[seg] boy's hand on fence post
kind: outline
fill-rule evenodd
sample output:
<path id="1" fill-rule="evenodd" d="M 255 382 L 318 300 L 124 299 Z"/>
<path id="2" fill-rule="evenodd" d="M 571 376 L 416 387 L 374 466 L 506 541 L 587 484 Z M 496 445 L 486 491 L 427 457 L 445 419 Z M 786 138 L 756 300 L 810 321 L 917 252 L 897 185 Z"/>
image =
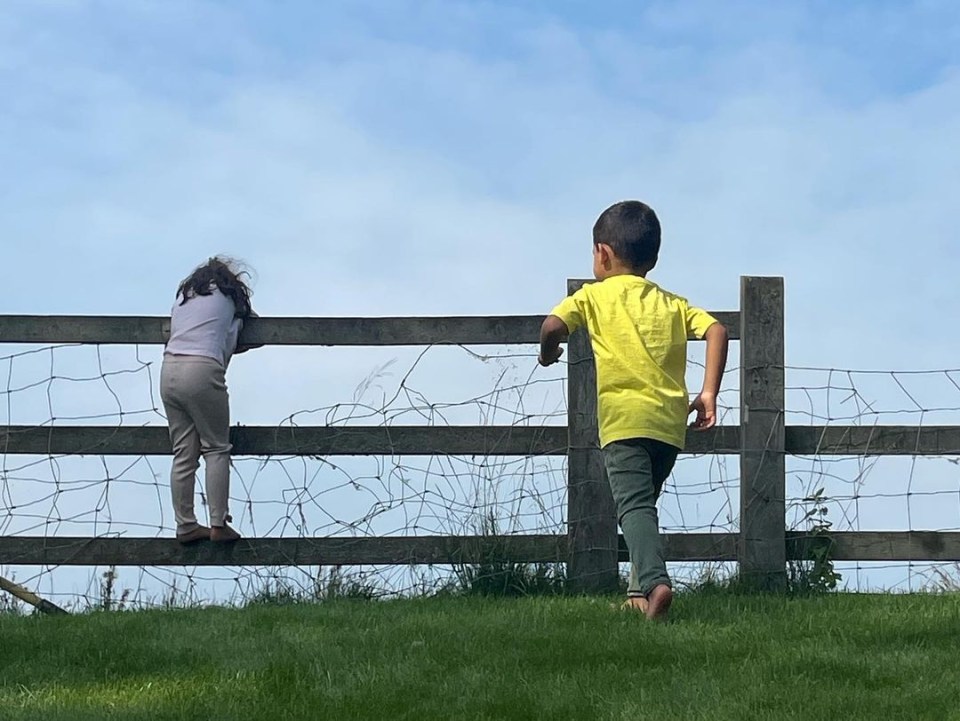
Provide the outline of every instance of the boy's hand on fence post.
<path id="1" fill-rule="evenodd" d="M 716 396 L 708 393 L 700 393 L 690 405 L 689 412 L 696 411 L 697 415 L 696 419 L 691 423 L 690 428 L 694 430 L 701 431 L 714 427 L 716 423 Z"/>
<path id="2" fill-rule="evenodd" d="M 548 315 L 541 326 L 540 339 L 540 349 L 538 361 L 541 366 L 546 367 L 557 362 L 562 354 L 561 342 L 568 337 L 569 333 L 565 322 L 559 317 L 552 315 Z"/>
<path id="3" fill-rule="evenodd" d="M 544 351 L 542 350 L 538 357 L 538 361 L 541 366 L 546 367 L 551 365 L 557 362 L 563 353 L 562 347 L 558 345 L 553 351 Z"/>

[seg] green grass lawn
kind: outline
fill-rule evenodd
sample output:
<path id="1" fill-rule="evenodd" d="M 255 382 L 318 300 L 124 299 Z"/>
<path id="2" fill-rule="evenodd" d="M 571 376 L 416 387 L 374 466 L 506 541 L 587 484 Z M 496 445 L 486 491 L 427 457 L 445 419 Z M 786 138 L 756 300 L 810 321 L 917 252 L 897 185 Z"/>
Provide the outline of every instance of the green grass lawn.
<path id="1" fill-rule="evenodd" d="M 434 598 L 385 602 L 338 601 L 313 605 L 88 614 L 68 617 L 0 617 L 0 720 L 160 719 L 672 719 L 960 719 L 960 596 L 887 596 L 841 595 L 787 599 L 704 594 L 678 597 L 672 622 L 662 626 L 610 609 L 611 599 L 539 598 L 512 600 Z"/>

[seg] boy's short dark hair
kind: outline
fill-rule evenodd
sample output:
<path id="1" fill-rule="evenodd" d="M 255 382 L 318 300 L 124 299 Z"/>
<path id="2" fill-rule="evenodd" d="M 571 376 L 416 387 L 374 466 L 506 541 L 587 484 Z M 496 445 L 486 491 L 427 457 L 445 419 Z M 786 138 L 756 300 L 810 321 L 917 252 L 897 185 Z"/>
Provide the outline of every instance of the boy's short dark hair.
<path id="1" fill-rule="evenodd" d="M 595 245 L 603 244 L 608 245 L 619 259 L 634 269 L 639 269 L 656 263 L 661 243 L 661 228 L 660 223 L 653 209 L 640 201 L 623 201 L 610 206 L 600 215 L 593 228 L 593 241 Z"/>

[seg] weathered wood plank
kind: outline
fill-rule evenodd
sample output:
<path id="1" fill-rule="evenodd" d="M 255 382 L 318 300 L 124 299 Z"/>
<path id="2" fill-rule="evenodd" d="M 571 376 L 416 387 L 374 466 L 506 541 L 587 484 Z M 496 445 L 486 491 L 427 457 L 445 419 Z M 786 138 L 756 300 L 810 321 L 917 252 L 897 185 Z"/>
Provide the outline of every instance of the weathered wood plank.
<path id="1" fill-rule="evenodd" d="M 205 543 L 185 547 L 168 538 L 0 536 L 0 565 L 44 565 L 195 566 L 364 565 L 371 564 L 394 565 L 477 563 L 494 557 L 507 558 L 519 563 L 541 563 L 564 562 L 568 556 L 568 536 L 520 535 L 516 536 L 442 536 L 355 538 L 246 538 L 231 548 Z M 807 558 L 814 545 L 833 541 L 832 558 L 837 561 L 914 562 L 960 562 L 960 532 L 836 532 L 828 538 L 789 531 L 785 539 L 785 556 L 794 559 Z M 708 534 L 663 534 L 665 558 L 670 562 L 731 561 L 737 559 L 737 535 L 728 533 Z M 618 556 L 620 563 L 629 560 L 621 535 Z"/>
<path id="2" fill-rule="evenodd" d="M 617 526 L 616 510 L 605 471 L 598 436 L 596 368 L 589 335 L 583 328 L 570 335 L 568 343 L 568 417 L 569 439 L 568 472 L 568 532 L 569 544 L 568 581 L 573 592 L 592 593 L 616 591 L 619 582 Z M 569 291 L 573 292 L 576 281 L 569 281 Z"/>
<path id="3" fill-rule="evenodd" d="M 537 342 L 542 316 L 458 316 L 452 317 L 337 318 L 254 318 L 245 325 L 242 342 L 269 345 L 372 346 L 533 344 Z"/>
<path id="4" fill-rule="evenodd" d="M 0 576 L 0 590 L 4 591 L 9 593 L 18 599 L 32 606 L 42 613 L 50 615 L 65 615 L 69 613 L 64 609 L 50 601 L 40 597 L 26 588 L 10 580 Z"/>
<path id="5" fill-rule="evenodd" d="M 567 455 L 568 435 L 566 426 L 413 426 L 376 427 L 364 426 L 302 426 L 294 427 L 236 426 L 230 429 L 234 456 L 299 455 L 434 455 L 439 454 L 474 455 Z M 124 427 L 94 426 L 0 426 L 0 453 L 46 455 L 171 455 L 171 450 L 167 428 L 162 426 Z M 690 435 L 687 453 L 738 453 L 739 434 L 737 426 L 727 426 L 703 433 Z"/>
<path id="6" fill-rule="evenodd" d="M 712 429 L 699 432 L 687 432 L 686 443 L 683 453 L 698 455 L 708 454 L 725 455 L 740 455 L 740 426 L 717 426 Z"/>
<path id="7" fill-rule="evenodd" d="M 567 431 L 563 426 L 405 426 L 380 427 L 360 426 L 322 426 L 280 427 L 234 426 L 230 433 L 234 456 L 298 455 L 304 456 L 389 455 L 565 455 L 567 451 Z M 160 426 L 127 427 L 68 426 L 0 426 L 0 453 L 50 455 L 171 455 L 171 447 L 167 428 Z"/>
<path id="8" fill-rule="evenodd" d="M 734 533 L 676 533 L 661 535 L 665 560 L 672 562 L 725 561 L 735 561 L 737 557 L 737 547 L 738 535 Z M 624 539 L 621 533 L 619 540 L 618 560 L 623 563 L 629 562 L 629 553 Z"/>
<path id="9" fill-rule="evenodd" d="M 799 559 L 810 558 L 810 550 L 823 544 L 833 544 L 829 556 L 836 561 L 867 561 L 886 562 L 907 561 L 960 562 L 960 532 L 911 531 L 899 532 L 835 532 L 823 537 L 794 532 L 787 533 L 787 549 L 789 557 Z"/>
<path id="10" fill-rule="evenodd" d="M 273 345 L 369 346 L 434 345 L 500 345 L 536 343 L 543 316 L 514 316 L 388 317 L 381 318 L 347 317 L 271 317 L 255 318 L 248 321 L 241 336 L 243 343 Z M 49 343 L 164 344 L 169 336 L 169 318 L 160 316 L 46 316 L 0 315 L 0 343 Z M 729 328 L 738 322 L 739 313 L 715 314 Z"/>
<path id="11" fill-rule="evenodd" d="M 242 539 L 234 545 L 204 542 L 183 546 L 171 538 L 0 537 L 0 565 L 95 565 L 198 566 L 363 565 L 374 564 L 395 565 L 475 563 L 491 558 L 508 557 L 518 562 L 532 563 L 563 562 L 566 552 L 566 537 L 551 535 L 519 535 L 515 536 L 429 536 L 342 538 L 266 538 Z"/>
<path id="12" fill-rule="evenodd" d="M 494 453 L 508 455 L 563 455 L 568 447 L 566 426 L 529 427 L 525 426 L 398 426 L 389 428 L 361 426 L 302 426 L 296 427 L 238 426 L 230 429 L 235 455 L 381 455 L 395 452 L 407 455 L 429 455 L 437 453 Z M 927 427 L 893 426 L 866 428 L 847 426 L 787 426 L 785 430 L 785 452 L 797 455 L 960 455 L 960 427 Z M 170 453 L 167 429 L 161 426 L 0 426 L 0 453 L 25 454 L 166 455 Z M 722 426 L 703 433 L 688 434 L 685 454 L 740 454 L 740 426 Z"/>
<path id="13" fill-rule="evenodd" d="M 202 543 L 185 547 L 169 538 L 0 536 L 0 565 L 72 565 L 168 566 L 297 565 L 303 566 L 384 564 L 390 565 L 477 563 L 494 558 L 506 558 L 519 563 L 541 563 L 566 562 L 568 555 L 568 537 L 564 535 L 514 535 L 508 536 L 430 536 L 343 538 L 265 538 L 243 539 L 233 547 Z M 736 556 L 736 536 L 732 534 L 667 534 L 663 537 L 665 553 L 668 561 L 733 560 Z M 620 539 L 620 560 L 627 561 L 626 548 Z"/>
<path id="14" fill-rule="evenodd" d="M 273 345 L 370 346 L 380 345 L 513 344 L 536 342 L 542 316 L 455 316 L 451 317 L 392 317 L 376 318 L 354 317 L 270 317 L 254 318 L 247 321 L 241 337 L 244 343 Z M 169 336 L 169 317 L 94 316 L 0 316 L 0 343 L 92 343 L 115 344 L 164 344 Z"/>
<path id="15" fill-rule="evenodd" d="M 54 343 L 153 344 L 164 344 L 169 336 L 170 318 L 165 316 L 47 316 L 23 315 L 0 315 L 0 343 Z"/>
<path id="16" fill-rule="evenodd" d="M 960 455 L 960 426 L 825 426 L 791 426 L 786 428 L 785 443 L 787 453 L 799 455 L 861 455 L 872 456 L 895 455 Z"/>
<path id="17" fill-rule="evenodd" d="M 785 533 L 785 489 L 786 485 L 784 411 L 785 406 L 784 357 L 784 286 L 782 278 L 742 277 L 741 282 L 741 453 L 740 458 L 741 480 L 741 529 L 739 555 L 740 573 L 747 582 L 762 588 L 782 589 L 786 582 Z"/>

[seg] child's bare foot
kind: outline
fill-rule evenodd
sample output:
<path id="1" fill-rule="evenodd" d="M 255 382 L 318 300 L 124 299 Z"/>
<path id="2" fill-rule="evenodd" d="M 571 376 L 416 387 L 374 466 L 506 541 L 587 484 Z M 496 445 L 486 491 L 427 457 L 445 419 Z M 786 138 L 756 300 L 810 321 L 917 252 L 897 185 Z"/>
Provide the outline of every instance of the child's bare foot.
<path id="1" fill-rule="evenodd" d="M 210 541 L 217 543 L 223 543 L 236 542 L 242 537 L 238 532 L 228 525 L 225 522 L 223 526 L 213 526 L 210 530 Z"/>
<path id="2" fill-rule="evenodd" d="M 673 592 L 670 586 L 664 584 L 660 584 L 653 589 L 647 596 L 647 607 L 646 614 L 648 619 L 662 621 L 667 619 L 669 611 L 673 598 Z"/>
<path id="3" fill-rule="evenodd" d="M 177 533 L 176 538 L 178 542 L 185 545 L 197 542 L 203 540 L 208 540 L 211 536 L 211 532 L 209 528 L 204 526 L 198 526 L 198 527 L 190 531 L 183 533 Z"/>
<path id="4" fill-rule="evenodd" d="M 646 614 L 647 612 L 648 603 L 647 599 L 641 596 L 635 597 L 628 597 L 619 608 L 622 610 L 636 612 Z"/>

